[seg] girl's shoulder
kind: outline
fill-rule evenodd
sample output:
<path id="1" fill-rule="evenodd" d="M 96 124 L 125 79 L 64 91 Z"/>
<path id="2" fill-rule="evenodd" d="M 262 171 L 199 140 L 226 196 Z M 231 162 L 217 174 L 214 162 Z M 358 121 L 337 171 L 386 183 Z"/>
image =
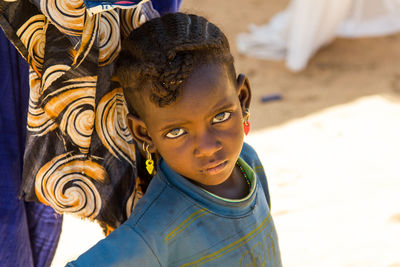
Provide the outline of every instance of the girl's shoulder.
<path id="1" fill-rule="evenodd" d="M 180 215 L 180 211 L 187 209 L 194 204 L 190 201 L 182 194 L 168 183 L 164 177 L 163 179 L 163 174 L 159 172 L 156 176 L 154 176 L 147 190 L 142 199 L 140 199 L 128 220 L 124 223 L 130 227 L 140 232 L 155 233 L 156 237 L 158 231 L 163 231 L 174 219 Z"/>
<path id="2" fill-rule="evenodd" d="M 270 206 L 271 201 L 270 200 L 269 188 L 268 186 L 267 177 L 265 173 L 263 165 L 260 160 L 256 152 L 253 147 L 246 143 L 243 143 L 242 151 L 241 152 L 240 156 L 253 170 L 257 176 L 257 179 L 260 183 L 264 192 L 268 205 Z"/>
<path id="3" fill-rule="evenodd" d="M 240 154 L 240 157 L 248 164 L 254 169 L 254 167 L 262 166 L 261 162 L 256 152 L 253 147 L 252 147 L 248 144 L 244 142 L 243 145 L 242 150 Z"/>

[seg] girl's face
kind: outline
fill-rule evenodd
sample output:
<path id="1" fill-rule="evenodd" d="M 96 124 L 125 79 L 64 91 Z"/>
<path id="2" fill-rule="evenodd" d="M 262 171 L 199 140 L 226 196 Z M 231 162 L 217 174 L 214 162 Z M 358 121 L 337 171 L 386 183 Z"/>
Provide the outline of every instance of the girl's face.
<path id="1" fill-rule="evenodd" d="M 175 102 L 164 107 L 160 107 L 148 100 L 144 100 L 144 120 L 136 119 L 139 126 L 130 120 L 129 124 L 135 136 L 142 135 L 142 141 L 149 143 L 152 151 L 157 151 L 173 170 L 185 177 L 201 185 L 212 186 L 218 185 L 226 181 L 230 178 L 242 148 L 244 134 L 243 129 L 243 112 L 250 102 L 250 89 L 247 81 L 243 76 L 239 76 L 236 84 L 228 74 L 226 68 L 218 64 L 208 64 L 196 69 L 188 79 L 183 90 L 181 97 Z M 143 99 L 149 99 L 147 94 Z M 143 139 L 145 135 L 149 136 Z"/>

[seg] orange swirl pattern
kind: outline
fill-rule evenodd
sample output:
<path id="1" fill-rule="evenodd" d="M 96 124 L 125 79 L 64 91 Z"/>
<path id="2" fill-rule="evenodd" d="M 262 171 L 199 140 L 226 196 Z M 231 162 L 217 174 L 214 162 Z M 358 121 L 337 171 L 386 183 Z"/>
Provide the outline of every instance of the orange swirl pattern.
<path id="1" fill-rule="evenodd" d="M 113 10 L 101 13 L 100 25 L 99 30 L 99 58 L 98 62 L 99 66 L 104 66 L 113 62 L 118 55 L 121 47 L 120 42 L 119 17 L 118 11 Z"/>
<path id="2" fill-rule="evenodd" d="M 143 197 L 144 193 L 144 191 L 141 185 L 141 179 L 140 177 L 136 177 L 136 180 L 135 185 L 133 191 L 127 201 L 126 206 L 126 214 L 127 218 L 129 218 L 134 208 L 139 200 Z"/>
<path id="3" fill-rule="evenodd" d="M 126 204 L 125 209 L 127 210 L 125 210 L 127 218 L 129 218 L 133 210 L 134 204 L 136 197 L 137 194 L 136 189 L 136 185 L 133 191 L 129 197 Z"/>
<path id="4" fill-rule="evenodd" d="M 27 119 L 27 128 L 33 135 L 38 136 L 42 136 L 53 130 L 57 128 L 57 124 L 55 122 L 44 110 L 41 106 L 39 101 L 40 95 L 40 85 L 41 81 L 37 73 L 30 68 L 29 76 L 30 84 L 30 91 L 28 112 Z"/>
<path id="5" fill-rule="evenodd" d="M 70 152 L 56 157 L 42 167 L 37 174 L 35 180 L 35 191 L 39 201 L 54 208 L 59 213 L 69 212 L 85 218 L 94 219 L 98 214 L 102 205 L 100 194 L 92 181 L 103 183 L 108 182 L 108 178 L 107 173 L 101 165 L 89 159 L 84 155 L 72 155 Z"/>
<path id="6" fill-rule="evenodd" d="M 20 27 L 16 33 L 19 38 L 28 51 L 28 55 L 29 63 L 33 64 L 37 69 L 40 73 L 42 70 L 44 61 L 45 39 L 45 28 L 47 24 L 46 16 L 40 14 L 31 17 Z"/>
<path id="7" fill-rule="evenodd" d="M 59 64 L 60 65 L 54 65 L 47 68 L 44 73 L 42 77 L 40 93 L 42 94 L 44 92 L 50 87 L 52 83 L 65 74 L 71 67 L 67 65 L 63 65 Z"/>
<path id="8" fill-rule="evenodd" d="M 89 53 L 93 45 L 98 38 L 97 39 L 97 34 L 99 27 L 101 15 L 97 14 L 90 17 L 87 17 L 85 21 L 84 30 L 82 34 L 81 41 L 81 43 L 78 50 L 75 50 L 78 48 L 76 48 L 72 50 L 73 64 L 75 68 L 79 67 L 80 64 L 84 61 L 86 57 Z"/>
<path id="9" fill-rule="evenodd" d="M 127 38 L 134 28 L 133 25 L 134 9 L 123 9 L 125 10 L 121 10 L 120 14 L 121 26 L 121 33 L 123 37 L 123 38 Z"/>
<path id="10" fill-rule="evenodd" d="M 75 36 L 81 36 L 84 26 L 86 11 L 83 0 L 41 0 L 40 4 L 40 8 L 44 15 L 62 32 L 68 35 Z"/>
<path id="11" fill-rule="evenodd" d="M 119 159 L 123 158 L 133 166 L 135 159 L 135 149 L 134 142 L 127 125 L 126 117 L 128 113 L 128 110 L 123 93 L 122 88 L 117 88 L 112 91 L 103 96 L 103 97 L 99 102 L 96 111 L 96 119 L 95 123 L 96 131 L 102 143 L 112 155 Z"/>
<path id="12" fill-rule="evenodd" d="M 125 9 L 121 10 L 120 14 L 121 24 L 121 29 L 122 35 L 124 38 L 128 37 L 132 30 L 137 28 L 147 21 L 154 17 L 147 17 L 146 14 L 146 10 L 149 9 L 148 5 L 144 2 L 143 1 L 134 9 Z"/>
<path id="13" fill-rule="evenodd" d="M 7 35 L 30 65 L 30 94 L 27 121 L 27 143 L 25 148 L 23 181 L 21 189 L 25 199 L 30 201 L 36 198 L 41 202 L 51 206 L 59 213 L 72 213 L 82 218 L 98 219 L 103 225 L 114 226 L 120 225 L 131 212 L 136 203 L 144 193 L 137 178 L 135 188 L 120 185 L 133 185 L 136 171 L 135 145 L 127 126 L 126 116 L 128 112 L 122 90 L 116 87 L 114 82 L 98 82 L 97 73 L 103 73 L 102 81 L 111 80 L 111 69 L 120 50 L 121 35 L 127 35 L 146 21 L 157 16 L 158 12 L 152 8 L 151 0 L 143 0 L 135 7 L 123 10 L 115 9 L 89 16 L 83 0 L 21 0 L 12 7 L 2 10 L 0 23 Z M 132 174 L 129 181 L 124 180 L 127 173 Z"/>
<path id="14" fill-rule="evenodd" d="M 97 76 L 89 76 L 69 80 L 63 83 L 65 86 L 59 88 L 45 97 L 44 101 L 48 100 L 44 107 L 45 111 L 52 117 L 58 117 L 62 112 L 62 117 L 59 127 L 64 136 L 68 136 L 75 145 L 79 148 L 82 153 L 88 153 L 92 134 L 94 126 L 94 117 L 95 93 L 97 80 Z"/>

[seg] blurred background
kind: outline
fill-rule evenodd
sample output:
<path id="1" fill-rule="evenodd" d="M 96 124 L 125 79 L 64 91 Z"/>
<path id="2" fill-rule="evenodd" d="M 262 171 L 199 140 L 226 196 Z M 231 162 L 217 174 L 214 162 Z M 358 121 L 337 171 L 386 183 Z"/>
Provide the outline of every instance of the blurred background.
<path id="1" fill-rule="evenodd" d="M 289 0 L 250 0 L 246 1 L 184 0 L 180 11 L 203 15 L 222 29 L 229 38 L 238 71 L 249 76 L 253 94 L 251 113 L 252 130 L 246 141 L 255 147 L 263 163 L 267 173 L 272 203 L 272 212 L 279 236 L 283 266 L 400 266 L 400 68 L 400 34 L 363 38 L 333 38 L 319 49 L 312 52 L 306 66 L 292 70 L 284 60 L 275 61 L 256 58 L 239 52 L 236 40 L 241 33 L 248 32 L 248 24 L 266 25 L 274 15 L 288 8 Z M 52 266 L 62 266 L 68 261 L 74 259 L 102 238 L 101 229 L 94 224 L 65 216 L 61 240 Z"/>

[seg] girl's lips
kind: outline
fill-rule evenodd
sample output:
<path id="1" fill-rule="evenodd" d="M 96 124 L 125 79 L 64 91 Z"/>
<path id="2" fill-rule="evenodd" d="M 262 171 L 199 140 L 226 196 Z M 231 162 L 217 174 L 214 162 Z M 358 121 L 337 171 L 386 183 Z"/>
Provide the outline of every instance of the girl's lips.
<path id="1" fill-rule="evenodd" d="M 209 175 L 214 175 L 219 173 L 222 172 L 227 165 L 228 161 L 225 161 L 215 166 L 210 168 L 206 168 L 203 172 Z"/>

